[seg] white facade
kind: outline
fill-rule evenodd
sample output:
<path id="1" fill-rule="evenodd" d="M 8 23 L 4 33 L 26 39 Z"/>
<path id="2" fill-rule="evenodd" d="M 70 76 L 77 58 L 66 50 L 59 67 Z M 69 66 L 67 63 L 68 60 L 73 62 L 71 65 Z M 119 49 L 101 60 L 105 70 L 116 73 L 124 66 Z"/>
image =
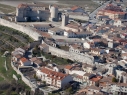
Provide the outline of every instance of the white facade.
<path id="1" fill-rule="evenodd" d="M 48 31 L 49 34 L 54 35 L 63 35 L 64 34 L 64 30 L 59 28 L 55 28 L 57 27 L 53 28 L 50 28 Z"/>
<path id="2" fill-rule="evenodd" d="M 115 91 L 120 92 L 127 93 L 127 84 L 126 84 L 122 83 L 118 85 L 116 84 L 117 85 L 113 84 L 109 87 L 112 87 L 110 88 L 111 92 L 117 92 Z M 122 85 L 124 84 L 124 86 Z"/>
<path id="3" fill-rule="evenodd" d="M 75 37 L 75 33 L 71 31 L 64 31 L 64 36 L 68 37 L 69 38 Z"/>
<path id="4" fill-rule="evenodd" d="M 44 32 L 48 32 L 48 29 L 51 27 L 49 25 L 45 25 L 37 24 L 33 24 L 32 27 L 36 28 L 36 29 L 41 31 Z"/>
<path id="5" fill-rule="evenodd" d="M 90 49 L 90 44 L 88 42 L 84 42 L 83 45 L 84 48 Z"/>
<path id="6" fill-rule="evenodd" d="M 58 75 L 61 74 L 61 73 L 49 70 L 51 71 L 49 72 L 52 72 L 57 75 L 49 74 L 51 73 L 42 72 L 41 70 L 37 70 L 36 75 L 40 78 L 41 78 L 42 81 L 46 81 L 46 83 L 51 85 L 52 86 L 59 88 L 63 88 L 64 87 L 71 81 L 73 81 L 73 78 L 69 75 L 65 75 L 61 80 L 61 76 Z M 64 75 L 63 73 L 62 75 Z M 43 68 L 42 67 L 42 69 L 43 69 Z M 48 70 L 48 69 L 47 68 L 47 70 Z"/>
<path id="7" fill-rule="evenodd" d="M 116 27 L 121 26 L 122 26 L 122 21 L 120 20 L 114 20 L 114 26 L 118 26 Z"/>

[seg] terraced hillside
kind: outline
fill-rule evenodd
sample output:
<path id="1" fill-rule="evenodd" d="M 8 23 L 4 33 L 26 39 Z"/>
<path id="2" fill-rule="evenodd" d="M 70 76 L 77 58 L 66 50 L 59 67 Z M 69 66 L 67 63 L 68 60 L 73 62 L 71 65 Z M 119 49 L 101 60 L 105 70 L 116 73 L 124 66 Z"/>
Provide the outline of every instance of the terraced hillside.
<path id="1" fill-rule="evenodd" d="M 23 34 L 22 33 L 18 31 L 7 27 L 1 26 L 0 27 L 0 51 L 3 52 L 7 50 L 10 51 L 17 47 L 22 47 L 26 45 L 30 42 L 32 42 L 32 39 L 28 37 L 30 36 L 27 36 L 29 35 Z"/>
<path id="2" fill-rule="evenodd" d="M 9 51 L 11 52 L 14 48 L 19 47 L 23 47 L 28 44 L 28 43 L 34 41 L 26 35 L 19 32 L 19 31 L 3 26 L 0 25 L 0 95 L 19 95 L 18 93 L 25 90 L 25 89 L 29 91 L 31 89 L 21 80 L 21 76 L 16 73 L 11 66 L 11 55 L 9 54 L 5 56 L 3 56 L 3 54 L 5 51 Z M 13 76 L 13 74 L 15 74 L 19 80 L 18 81 L 14 81 Z"/>

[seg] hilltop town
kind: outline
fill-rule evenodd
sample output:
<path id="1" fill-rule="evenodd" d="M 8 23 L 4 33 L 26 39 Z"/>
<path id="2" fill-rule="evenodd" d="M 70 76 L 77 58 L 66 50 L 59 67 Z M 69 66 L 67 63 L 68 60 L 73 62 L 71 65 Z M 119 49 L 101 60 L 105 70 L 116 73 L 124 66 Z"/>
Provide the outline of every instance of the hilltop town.
<path id="1" fill-rule="evenodd" d="M 24 45 L 20 46 L 14 46 L 11 52 L 11 65 L 13 69 L 16 73 L 20 75 L 23 82 L 31 88 L 31 92 L 32 91 L 37 93 L 28 95 L 127 95 L 127 6 L 123 3 L 126 3 L 126 0 L 108 0 L 104 2 L 96 9 L 93 12 L 89 13 L 83 8 L 79 5 L 78 7 L 77 5 L 70 7 L 59 6 L 54 4 L 50 5 L 42 3 L 34 2 L 28 3 L 24 3 L 17 5 L 16 10 L 16 14 L 12 16 L 13 15 L 0 15 L 0 23 L 1 27 L 6 27 L 11 28 L 17 30 L 22 34 L 28 35 L 33 41 L 25 40 L 20 42 Z M 19 79 L 16 74 L 13 74 L 13 77 L 17 82 Z M 18 94 L 23 95 L 27 95 L 23 90 Z M 21 40 L 24 39 L 19 36 L 16 37 Z M 2 32 L 9 33 L 6 29 Z M 7 55 L 7 51 L 3 54 Z M 20 35 L 19 33 L 16 35 Z"/>

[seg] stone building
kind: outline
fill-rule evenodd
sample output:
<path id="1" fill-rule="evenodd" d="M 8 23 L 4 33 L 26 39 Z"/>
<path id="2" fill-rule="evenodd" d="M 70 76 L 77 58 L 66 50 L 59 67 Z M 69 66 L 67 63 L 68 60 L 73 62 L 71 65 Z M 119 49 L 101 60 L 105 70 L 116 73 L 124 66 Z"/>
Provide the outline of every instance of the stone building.
<path id="1" fill-rule="evenodd" d="M 16 22 L 20 22 L 35 21 L 47 21 L 48 20 L 53 21 L 57 21 L 58 19 L 57 20 L 59 12 L 58 9 L 58 7 L 50 5 L 48 8 L 46 5 L 37 4 L 35 3 L 33 4 L 19 4 L 16 8 L 16 15 L 15 20 Z"/>

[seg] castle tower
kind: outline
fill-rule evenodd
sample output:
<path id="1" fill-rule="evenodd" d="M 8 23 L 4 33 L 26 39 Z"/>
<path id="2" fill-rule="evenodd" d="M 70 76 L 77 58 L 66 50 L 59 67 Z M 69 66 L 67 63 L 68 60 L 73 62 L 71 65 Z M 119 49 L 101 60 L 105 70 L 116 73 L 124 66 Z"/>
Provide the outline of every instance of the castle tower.
<path id="1" fill-rule="evenodd" d="M 50 11 L 51 15 L 50 17 L 50 21 L 58 21 L 58 14 L 59 12 L 57 7 L 53 6 L 49 6 Z"/>
<path id="2" fill-rule="evenodd" d="M 62 17 L 62 27 L 65 27 L 68 23 L 69 19 L 69 15 L 67 14 L 63 14 Z"/>

